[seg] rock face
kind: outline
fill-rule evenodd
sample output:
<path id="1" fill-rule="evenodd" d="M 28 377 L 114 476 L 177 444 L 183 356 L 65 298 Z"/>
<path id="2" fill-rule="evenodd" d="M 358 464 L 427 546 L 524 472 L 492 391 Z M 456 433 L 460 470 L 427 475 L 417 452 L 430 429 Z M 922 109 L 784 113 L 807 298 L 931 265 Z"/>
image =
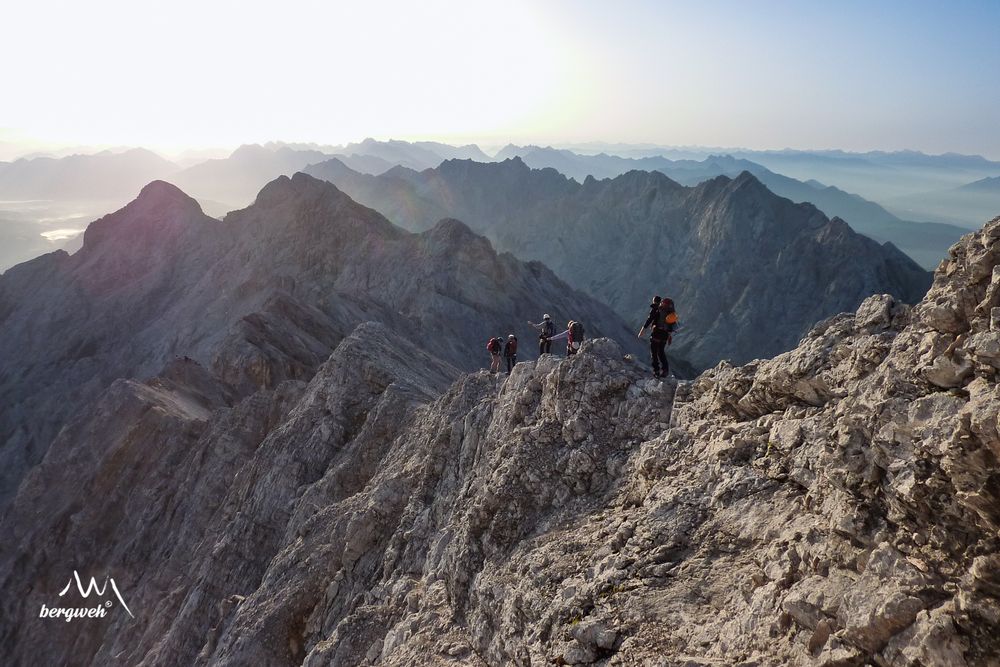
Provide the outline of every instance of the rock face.
<path id="1" fill-rule="evenodd" d="M 804 181 L 776 173 L 749 159 L 735 158 L 730 155 L 709 155 L 701 159 L 671 159 L 661 156 L 631 158 L 605 154 L 590 155 L 536 146 L 508 146 L 501 154 L 506 157 L 519 157 L 529 166 L 535 169 L 551 167 L 568 176 L 582 182 L 589 176 L 597 178 L 612 178 L 636 169 L 661 172 L 682 185 L 694 185 L 721 175 L 736 178 L 744 171 L 749 171 L 771 191 L 794 202 L 810 202 L 830 217 L 839 217 L 847 221 L 853 229 L 880 242 L 890 242 L 927 269 L 935 268 L 950 248 L 969 228 L 946 224 L 904 221 L 876 203 L 833 186 L 827 186 L 812 180 Z M 974 218 L 977 222 L 999 211 L 999 205 L 988 213 Z"/>
<path id="2" fill-rule="evenodd" d="M 241 398 L 198 362 L 179 360 L 149 381 L 119 380 L 104 391 L 93 410 L 76 417 L 25 481 L 1 524 L 7 547 L 0 555 L 3 654 L 15 663 L 279 665 L 550 664 L 983 666 L 1000 661 L 1000 543 L 1000 432 L 1000 225 L 1000 218 L 956 245 L 925 299 L 911 309 L 887 294 L 867 298 L 856 311 L 823 320 L 790 352 L 740 367 L 722 363 L 687 385 L 654 382 L 609 339 L 593 340 L 568 361 L 547 355 L 499 381 L 483 371 L 463 376 L 382 325 L 365 323 L 347 336 L 310 379 L 288 378 Z M 73 568 L 116 576 L 135 619 L 113 604 L 107 618 L 67 623 L 37 619 L 39 606 L 60 604 L 58 593 Z"/>
<path id="3" fill-rule="evenodd" d="M 815 321 L 856 307 L 871 294 L 889 293 L 910 304 L 920 300 L 930 283 L 930 275 L 891 245 L 881 245 L 856 233 L 840 219 L 830 220 L 810 204 L 795 204 L 772 193 L 747 171 L 734 178 L 720 177 L 686 188 L 657 172 L 634 171 L 609 180 L 588 179 L 580 185 L 552 169 L 532 170 L 516 158 L 492 164 L 453 160 L 419 173 L 397 167 L 379 176 L 357 174 L 335 159 L 308 168 L 307 172 L 337 184 L 354 198 L 385 213 L 388 218 L 409 229 L 424 229 L 442 216 L 455 216 L 492 240 L 497 247 L 524 259 L 542 261 L 566 281 L 604 301 L 638 328 L 647 314 L 647 305 L 655 292 L 674 298 L 686 331 L 676 339 L 677 352 L 702 369 L 725 359 L 739 363 L 789 350 Z"/>
<path id="4" fill-rule="evenodd" d="M 500 254 L 460 222 L 449 219 L 418 235 L 399 229 L 373 210 L 361 206 L 328 183 L 300 174 L 275 180 L 262 190 L 253 205 L 218 221 L 204 215 L 195 201 L 167 182 L 153 182 L 128 206 L 89 225 L 82 250 L 71 256 L 59 251 L 19 265 L 0 276 L 0 462 L 0 509 L 10 497 L 25 471 L 37 463 L 71 414 L 92 401 L 117 378 L 149 379 L 178 358 L 190 357 L 229 386 L 238 398 L 290 379 L 307 380 L 343 338 L 363 321 L 380 321 L 436 356 L 466 371 L 489 362 L 484 343 L 492 336 L 516 333 L 521 340 L 520 359 L 534 359 L 536 334 L 526 323 L 549 311 L 558 323 L 580 318 L 592 336 L 611 335 L 641 353 L 633 332 L 609 308 L 565 285 L 543 266 Z"/>

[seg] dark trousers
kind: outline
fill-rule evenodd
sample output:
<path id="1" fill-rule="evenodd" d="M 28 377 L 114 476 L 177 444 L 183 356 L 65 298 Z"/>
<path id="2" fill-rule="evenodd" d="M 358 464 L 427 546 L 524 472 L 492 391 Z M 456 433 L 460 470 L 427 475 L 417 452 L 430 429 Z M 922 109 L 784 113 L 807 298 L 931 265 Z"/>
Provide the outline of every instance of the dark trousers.
<path id="1" fill-rule="evenodd" d="M 543 354 L 551 352 L 551 340 L 545 339 L 539 339 L 539 357 Z"/>
<path id="2" fill-rule="evenodd" d="M 513 367 L 516 363 L 516 355 L 509 355 L 504 358 L 506 359 L 507 371 L 509 373 L 511 372 Z"/>
<path id="3" fill-rule="evenodd" d="M 667 339 L 651 338 L 650 342 L 651 360 L 655 376 L 656 375 L 668 376 L 669 372 L 669 366 L 665 350 L 667 343 Z"/>

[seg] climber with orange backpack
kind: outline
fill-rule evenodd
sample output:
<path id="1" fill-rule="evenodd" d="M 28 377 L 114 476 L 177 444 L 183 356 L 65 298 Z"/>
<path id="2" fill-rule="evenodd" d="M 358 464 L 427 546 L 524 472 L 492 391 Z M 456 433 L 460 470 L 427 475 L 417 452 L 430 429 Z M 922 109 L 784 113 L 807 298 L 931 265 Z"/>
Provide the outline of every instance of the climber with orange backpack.
<path id="1" fill-rule="evenodd" d="M 578 352 L 584 340 L 585 333 L 582 323 L 570 319 L 567 325 L 567 330 L 559 334 L 552 336 L 547 339 L 549 342 L 557 340 L 566 339 L 567 343 L 566 356 L 570 356 Z"/>
<path id="2" fill-rule="evenodd" d="M 500 357 L 503 347 L 503 341 L 501 336 L 489 338 L 486 348 L 491 353 L 491 365 L 490 369 L 492 373 L 498 373 L 500 369 Z"/>
<path id="3" fill-rule="evenodd" d="M 650 348 L 654 377 L 669 377 L 669 368 L 665 348 L 672 343 L 672 335 L 677 325 L 678 319 L 672 299 L 662 298 L 658 295 L 653 298 L 647 319 L 637 335 L 642 338 L 646 329 L 651 327 Z"/>

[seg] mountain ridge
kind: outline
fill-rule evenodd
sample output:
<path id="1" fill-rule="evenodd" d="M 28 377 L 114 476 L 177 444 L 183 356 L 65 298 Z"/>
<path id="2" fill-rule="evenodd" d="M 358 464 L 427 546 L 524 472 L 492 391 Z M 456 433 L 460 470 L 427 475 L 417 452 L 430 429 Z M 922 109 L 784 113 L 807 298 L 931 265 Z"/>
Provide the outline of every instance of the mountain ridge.
<path id="1" fill-rule="evenodd" d="M 869 294 L 888 290 L 911 302 L 919 299 L 931 278 L 898 250 L 853 233 L 832 237 L 841 245 L 823 249 L 818 239 L 809 237 L 831 222 L 816 208 L 777 197 L 747 171 L 732 179 L 722 176 L 685 188 L 662 173 L 635 170 L 611 179 L 575 181 L 553 169 L 533 170 L 518 158 L 484 165 L 470 161 L 447 161 L 435 170 L 397 172 L 374 176 L 354 173 L 341 162 L 312 165 L 306 172 L 333 181 L 354 198 L 377 209 L 401 226 L 419 230 L 446 216 L 460 218 L 499 247 L 525 260 L 540 260 L 568 282 L 596 296 L 639 327 L 652 294 L 668 292 L 681 310 L 683 323 L 695 337 L 678 336 L 679 350 L 699 367 L 707 367 L 725 357 L 743 361 L 789 349 L 815 320 L 858 305 Z M 804 285 L 786 304 L 779 296 L 787 283 Z M 850 272 L 838 271 L 837 263 L 850 261 L 854 267 Z M 822 266 L 823 278 L 818 280 L 816 268 Z M 769 241 L 765 228 L 777 236 Z M 746 234 L 752 228 L 762 233 Z"/>
<path id="2" fill-rule="evenodd" d="M 967 229 L 939 223 L 913 222 L 903 220 L 876 203 L 833 186 L 805 182 L 775 172 L 745 157 L 735 157 L 731 154 L 709 154 L 701 160 L 685 159 L 670 159 L 664 156 L 626 157 L 604 153 L 585 155 L 549 147 L 508 145 L 502 153 L 503 157 L 521 156 L 532 168 L 552 167 L 582 183 L 588 177 L 611 178 L 633 169 L 662 172 L 683 185 L 694 185 L 719 175 L 734 177 L 743 171 L 750 171 L 775 193 L 799 203 L 814 203 L 830 217 L 842 217 L 856 230 L 881 242 L 891 241 L 928 269 L 934 268 L 949 248 Z"/>
<path id="3" fill-rule="evenodd" d="M 524 264 L 508 254 L 498 254 L 488 242 L 446 222 L 435 232 L 419 235 L 397 228 L 373 210 L 353 201 L 331 184 L 300 174 L 270 182 L 253 205 L 217 220 L 203 214 L 195 201 L 168 183 L 151 183 L 136 201 L 94 223 L 83 249 L 72 255 L 61 253 L 45 256 L 0 275 L 0 355 L 10 360 L 1 374 L 0 455 L 9 462 L 0 481 L 0 501 L 9 496 L 22 473 L 41 458 L 65 421 L 116 378 L 154 376 L 177 357 L 189 357 L 225 380 L 242 396 L 293 379 L 308 378 L 336 344 L 362 321 L 374 320 L 433 342 L 437 357 L 465 369 L 484 365 L 484 340 L 516 331 L 523 339 L 521 359 L 533 358 L 532 332 L 524 323 L 545 313 L 585 320 L 591 332 L 613 334 L 639 353 L 624 324 L 610 309 L 563 284 L 544 266 Z"/>

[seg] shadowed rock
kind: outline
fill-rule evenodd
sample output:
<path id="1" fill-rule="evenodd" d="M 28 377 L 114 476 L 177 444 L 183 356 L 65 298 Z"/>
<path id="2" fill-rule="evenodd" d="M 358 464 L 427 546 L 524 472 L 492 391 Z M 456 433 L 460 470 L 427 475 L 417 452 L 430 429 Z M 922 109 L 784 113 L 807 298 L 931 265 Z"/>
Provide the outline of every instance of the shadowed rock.
<path id="1" fill-rule="evenodd" d="M 362 325 L 342 341 L 309 381 L 289 380 L 241 398 L 196 367 L 177 365 L 152 382 L 117 381 L 93 411 L 73 423 L 77 446 L 71 446 L 67 429 L 22 487 L 2 528 L 16 546 L 0 558 L 4 618 L 20 619 L 0 635 L 5 655 L 45 662 L 245 665 L 588 664 L 994 665 L 1000 657 L 995 625 L 1000 587 L 997 530 L 1000 524 L 997 325 L 1000 315 L 1000 222 L 998 218 L 954 248 L 925 299 L 911 309 L 889 295 L 870 296 L 857 310 L 820 321 L 791 352 L 742 366 L 723 363 L 681 386 L 653 381 L 609 339 L 590 340 L 573 359 L 544 358 L 520 365 L 502 382 L 483 371 L 464 375 L 375 323 Z M 99 563 L 119 576 L 137 619 L 118 612 L 94 626 L 29 622 L 76 563 Z M 450 222 L 438 232 L 465 233 Z"/>
<path id="2" fill-rule="evenodd" d="M 920 300 L 929 285 L 930 275 L 892 245 L 878 243 L 855 232 L 840 219 L 830 220 L 811 204 L 796 204 L 774 194 L 746 170 L 733 178 L 718 176 L 692 187 L 683 187 L 660 172 L 634 170 L 605 181 L 589 178 L 578 184 L 553 169 L 531 169 L 518 157 L 501 162 L 484 164 L 466 160 L 447 160 L 437 168 L 416 172 L 398 166 L 379 176 L 355 173 L 335 159 L 308 167 L 306 172 L 333 182 L 357 200 L 383 212 L 391 220 L 409 229 L 425 230 L 444 217 L 456 217 L 520 259 L 541 261 L 569 284 L 602 300 L 637 328 L 645 318 L 649 301 L 654 294 L 672 296 L 678 307 L 683 327 L 675 342 L 676 352 L 701 368 L 725 359 L 739 363 L 789 350 L 815 321 L 857 306 L 871 294 L 888 293 L 909 304 Z"/>

